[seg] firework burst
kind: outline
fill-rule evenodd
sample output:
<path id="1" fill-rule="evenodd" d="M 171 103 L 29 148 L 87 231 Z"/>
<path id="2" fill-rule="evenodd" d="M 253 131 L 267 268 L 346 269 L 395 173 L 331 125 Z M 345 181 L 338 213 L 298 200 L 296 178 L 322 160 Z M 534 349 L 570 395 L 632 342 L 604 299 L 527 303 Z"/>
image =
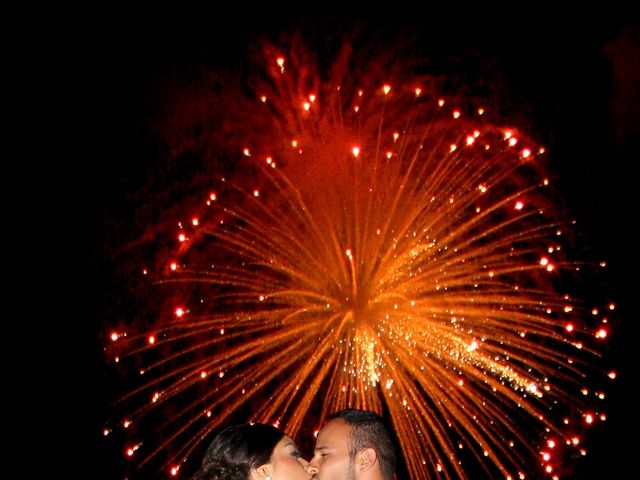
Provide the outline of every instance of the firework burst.
<path id="1" fill-rule="evenodd" d="M 441 97 L 427 78 L 401 77 L 391 65 L 376 61 L 355 72 L 349 48 L 344 49 L 324 80 L 300 49 L 283 55 L 268 47 L 265 80 L 256 85 L 255 108 L 247 109 L 246 143 L 236 149 L 241 162 L 236 178 L 218 175 L 200 202 L 176 228 L 175 252 L 156 269 L 143 270 L 153 283 L 159 312 L 151 330 L 135 334 L 119 328 L 111 331 L 112 353 L 127 372 L 139 371 L 143 380 L 120 402 L 128 412 L 119 423 L 133 433 L 125 451 L 139 466 L 160 455 L 166 468 L 174 475 L 209 433 L 232 419 L 275 423 L 293 435 L 318 427 L 327 413 L 351 406 L 384 412 L 394 424 L 410 478 L 467 478 L 471 468 L 483 468 L 488 476 L 510 478 L 557 476 L 561 470 L 560 449 L 580 451 L 581 426 L 602 417 L 601 407 L 587 407 L 604 394 L 587 388 L 596 343 L 607 335 L 606 318 L 568 295 L 566 283 L 580 266 L 566 257 L 565 222 L 556 217 L 550 185 L 543 172 L 544 149 L 516 130 L 490 122 L 484 109 L 455 98 Z M 153 423 L 159 427 L 154 435 L 142 434 Z"/>

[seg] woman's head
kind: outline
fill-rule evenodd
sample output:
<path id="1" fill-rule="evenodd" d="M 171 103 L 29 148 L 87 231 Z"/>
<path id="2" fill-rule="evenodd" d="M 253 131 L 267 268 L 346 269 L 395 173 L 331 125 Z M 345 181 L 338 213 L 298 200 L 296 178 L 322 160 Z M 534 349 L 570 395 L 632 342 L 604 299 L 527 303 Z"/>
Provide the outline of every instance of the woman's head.
<path id="1" fill-rule="evenodd" d="M 215 435 L 204 457 L 201 471 L 193 478 L 199 480 L 222 478 L 248 480 L 266 480 L 268 476 L 273 480 L 307 480 L 311 477 L 306 471 L 307 462 L 301 458 L 297 447 L 293 441 L 280 430 L 270 425 L 258 424 L 231 425 Z"/>
<path id="2" fill-rule="evenodd" d="M 273 451 L 280 440 L 284 437 L 284 433 L 278 429 L 269 425 L 257 424 L 231 425 L 215 435 L 204 457 L 203 466 L 213 461 L 218 462 L 222 461 L 232 467 L 239 469 L 245 479 L 249 477 L 249 473 L 252 468 L 256 468 L 271 461 Z"/>

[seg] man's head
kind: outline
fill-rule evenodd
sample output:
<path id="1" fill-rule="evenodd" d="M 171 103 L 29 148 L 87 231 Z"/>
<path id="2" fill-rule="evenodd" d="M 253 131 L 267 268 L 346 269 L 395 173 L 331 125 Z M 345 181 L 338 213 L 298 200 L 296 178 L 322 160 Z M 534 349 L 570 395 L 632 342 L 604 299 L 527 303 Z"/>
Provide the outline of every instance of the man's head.
<path id="1" fill-rule="evenodd" d="M 313 478 L 319 480 L 391 480 L 395 471 L 396 459 L 395 447 L 381 417 L 376 413 L 360 410 L 345 410 L 331 415 L 318 434 L 313 458 L 310 463 L 308 471 L 313 474 Z"/>

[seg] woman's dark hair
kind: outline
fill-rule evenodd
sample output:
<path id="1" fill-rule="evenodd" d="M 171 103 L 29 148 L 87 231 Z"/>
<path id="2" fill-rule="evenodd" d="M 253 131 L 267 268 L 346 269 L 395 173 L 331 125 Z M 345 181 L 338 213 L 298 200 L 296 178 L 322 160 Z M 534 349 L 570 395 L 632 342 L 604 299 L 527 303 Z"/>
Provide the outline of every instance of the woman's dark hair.
<path id="1" fill-rule="evenodd" d="M 230 466 L 224 462 L 220 461 L 213 461 L 202 466 L 198 472 L 190 480 L 218 480 L 222 479 L 229 480 L 247 480 L 248 476 L 243 474 L 236 468 Z"/>
<path id="2" fill-rule="evenodd" d="M 284 436 L 284 432 L 270 425 L 260 424 L 240 424 L 226 427 L 215 435 L 205 454 L 201 468 L 191 480 L 213 480 L 218 478 L 248 480 L 250 470 L 271 462 L 272 455 L 275 447 Z"/>

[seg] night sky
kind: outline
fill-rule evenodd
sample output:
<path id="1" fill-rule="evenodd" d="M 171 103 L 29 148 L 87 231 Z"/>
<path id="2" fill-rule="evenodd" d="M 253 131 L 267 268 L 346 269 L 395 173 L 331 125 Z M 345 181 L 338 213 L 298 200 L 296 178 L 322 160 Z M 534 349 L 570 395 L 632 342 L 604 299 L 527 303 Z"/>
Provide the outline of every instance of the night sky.
<path id="1" fill-rule="evenodd" d="M 79 28 L 78 43 L 84 44 L 74 57 L 77 65 L 78 125 L 87 148 L 72 166 L 85 181 L 74 183 L 71 208 L 85 219 L 78 231 L 81 273 L 77 287 L 85 301 L 72 331 L 82 339 L 69 354 L 71 372 L 81 385 L 77 406 L 71 406 L 74 417 L 83 412 L 78 441 L 83 445 L 86 478 L 110 478 L 111 461 L 101 447 L 101 426 L 112 381 L 105 371 L 101 348 L 107 333 L 102 323 L 136 306 L 119 297 L 128 288 L 119 276 L 127 269 L 119 265 L 118 246 L 133 240 L 138 231 L 128 225 L 152 215 L 131 206 L 149 186 L 149 171 L 158 169 L 161 155 L 151 133 L 163 113 L 162 99 L 170 101 L 179 84 L 192 77 L 198 65 L 234 72 L 248 62 L 248 51 L 263 38 L 279 39 L 279 33 L 298 29 L 311 37 L 313 47 L 337 40 L 356 23 L 364 25 L 366 39 L 412 38 L 412 52 L 427 59 L 428 69 L 451 77 L 451 86 L 470 85 L 475 93 L 492 92 L 502 99 L 514 122 L 548 148 L 551 174 L 560 191 L 569 216 L 576 219 L 581 258 L 609 262 L 606 282 L 593 287 L 618 306 L 602 369 L 615 368 L 620 376 L 608 391 L 608 421 L 599 425 L 587 439 L 588 456 L 580 462 L 581 479 L 618 478 L 637 466 L 636 440 L 622 442 L 621 432 L 638 433 L 637 398 L 629 392 L 640 389 L 637 352 L 638 324 L 630 288 L 637 285 L 635 265 L 637 246 L 630 226 L 638 218 L 631 166 L 640 154 L 638 131 L 640 123 L 640 30 L 638 20 L 621 13 L 582 13 L 582 18 L 542 14 L 516 15 L 509 21 L 478 14 L 469 21 L 423 13 L 368 16 L 323 13 L 298 15 L 257 12 L 249 17 L 196 15 L 155 18 L 130 17 L 111 12 L 103 28 L 89 22 Z M 76 464 L 72 456 L 65 464 Z"/>

